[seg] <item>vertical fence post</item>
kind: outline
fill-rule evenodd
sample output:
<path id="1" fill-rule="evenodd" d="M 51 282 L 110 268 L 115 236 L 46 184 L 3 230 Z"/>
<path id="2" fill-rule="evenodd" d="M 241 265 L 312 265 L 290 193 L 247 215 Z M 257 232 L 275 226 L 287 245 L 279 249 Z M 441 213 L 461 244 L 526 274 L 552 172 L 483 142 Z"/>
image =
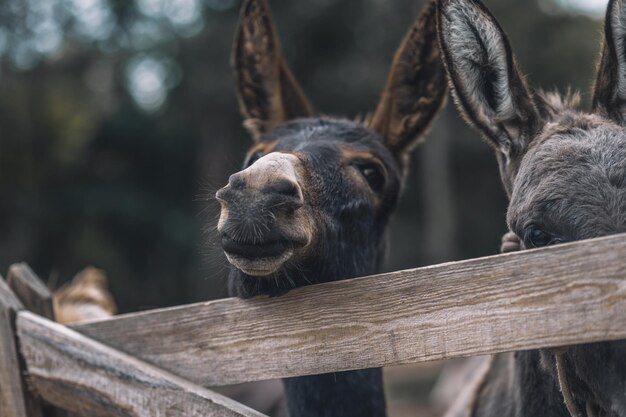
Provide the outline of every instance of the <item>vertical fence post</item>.
<path id="1" fill-rule="evenodd" d="M 28 391 L 21 374 L 15 331 L 15 321 L 16 311 L 23 309 L 22 305 L 1 276 L 0 277 L 0 417 L 42 417 L 41 408 L 38 400 Z"/>
<path id="2" fill-rule="evenodd" d="M 7 276 L 7 282 L 9 287 L 18 298 L 25 309 L 51 320 L 54 320 L 54 315 L 52 299 L 52 295 L 50 291 L 47 287 L 30 267 L 25 263 L 18 263 L 10 266 Z M 72 417 L 69 413 L 56 408 L 51 405 L 40 405 L 39 415 L 43 415 L 47 417 Z"/>
<path id="3" fill-rule="evenodd" d="M 7 281 L 10 288 L 21 302 L 25 309 L 49 319 L 53 321 L 54 317 L 52 302 L 52 295 L 46 286 L 27 264 L 23 263 L 10 265 L 7 277 Z"/>

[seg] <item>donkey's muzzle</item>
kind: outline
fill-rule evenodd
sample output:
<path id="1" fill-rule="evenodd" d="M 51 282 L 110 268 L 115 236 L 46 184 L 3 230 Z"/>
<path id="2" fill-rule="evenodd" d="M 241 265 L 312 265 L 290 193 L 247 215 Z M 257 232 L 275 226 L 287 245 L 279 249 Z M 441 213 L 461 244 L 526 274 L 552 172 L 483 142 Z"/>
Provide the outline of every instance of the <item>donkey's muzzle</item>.
<path id="1" fill-rule="evenodd" d="M 302 163 L 297 157 L 291 154 L 273 153 L 263 157 L 246 169 L 230 176 L 228 184 L 216 193 L 216 197 L 222 205 L 232 209 L 236 205 L 242 209 L 256 209 L 273 211 L 288 210 L 295 210 L 301 207 L 304 203 L 303 191 L 300 182 L 299 171 L 302 171 Z"/>
<path id="2" fill-rule="evenodd" d="M 229 185 L 218 192 L 217 196 L 222 206 L 222 212 L 218 227 L 224 251 L 229 254 L 249 258 L 265 258 L 279 256 L 287 250 L 302 246 L 302 238 L 292 234 L 298 221 L 295 212 L 302 207 L 304 203 L 301 192 L 297 184 L 284 179 L 266 184 L 261 190 L 239 185 L 240 179 L 237 175 L 231 177 Z"/>
<path id="3" fill-rule="evenodd" d="M 263 157 L 246 169 L 231 176 L 226 186 L 217 192 L 216 196 L 222 207 L 218 229 L 223 249 L 232 265 L 251 275 L 262 276 L 272 274 L 299 249 L 309 244 L 312 239 L 311 221 L 307 213 L 301 183 L 302 164 L 297 157 L 290 154 L 273 153 Z"/>
<path id="4" fill-rule="evenodd" d="M 254 184 L 250 185 L 244 176 L 242 172 L 230 177 L 228 185 L 217 192 L 216 197 L 221 204 L 225 206 L 230 210 L 243 211 L 248 212 L 248 214 L 253 215 L 255 210 L 262 211 L 276 212 L 283 211 L 294 211 L 303 206 L 304 200 L 300 186 L 296 182 L 289 179 L 279 178 L 264 184 Z"/>

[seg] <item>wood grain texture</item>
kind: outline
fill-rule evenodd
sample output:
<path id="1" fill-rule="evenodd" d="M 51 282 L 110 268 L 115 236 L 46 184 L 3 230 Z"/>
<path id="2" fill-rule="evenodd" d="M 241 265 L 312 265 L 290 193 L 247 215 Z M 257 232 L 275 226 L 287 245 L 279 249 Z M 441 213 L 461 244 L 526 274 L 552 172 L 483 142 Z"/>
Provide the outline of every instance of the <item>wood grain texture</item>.
<path id="1" fill-rule="evenodd" d="M 22 380 L 14 330 L 16 312 L 24 307 L 12 292 L 2 277 L 0 277 L 0 417 L 37 417 L 42 414 L 38 402 L 27 389 Z"/>
<path id="2" fill-rule="evenodd" d="M 50 291 L 40 279 L 28 265 L 24 263 L 10 265 L 7 277 L 7 281 L 9 286 L 15 294 L 19 298 L 25 309 L 50 319 L 53 319 L 52 295 Z"/>
<path id="3" fill-rule="evenodd" d="M 259 417 L 263 415 L 220 395 L 186 381 L 86 337 L 66 327 L 26 311 L 18 312 L 17 327 L 22 351 L 33 386 L 44 399 L 57 406 L 86 417 L 116 416 L 133 417 L 234 416 Z"/>
<path id="4" fill-rule="evenodd" d="M 51 292 L 43 282 L 26 263 L 18 263 L 10 266 L 7 276 L 7 282 L 10 288 L 19 299 L 25 309 L 50 319 L 54 319 L 52 296 Z M 74 417 L 73 415 L 38 401 L 31 401 L 32 408 L 36 407 L 39 414 L 48 417 Z"/>
<path id="5" fill-rule="evenodd" d="M 303 288 L 278 298 L 230 299 L 119 316 L 108 320 L 77 325 L 75 330 L 202 385 L 219 385 L 258 380 L 471 356 L 482 354 L 621 339 L 626 339 L 626 234 L 535 250 L 446 264 Z"/>

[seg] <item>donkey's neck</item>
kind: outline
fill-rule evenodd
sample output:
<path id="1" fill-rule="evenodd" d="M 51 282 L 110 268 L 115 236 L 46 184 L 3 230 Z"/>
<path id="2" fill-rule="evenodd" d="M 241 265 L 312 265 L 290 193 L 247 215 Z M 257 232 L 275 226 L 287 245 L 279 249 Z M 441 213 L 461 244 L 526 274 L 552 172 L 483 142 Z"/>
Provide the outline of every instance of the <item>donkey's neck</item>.
<path id="1" fill-rule="evenodd" d="M 493 365 L 479 394 L 471 417 L 534 417 L 539 416 L 562 417 L 572 417 L 565 404 L 557 376 L 556 363 L 553 353 L 547 350 L 532 350 L 500 354 L 496 355 Z M 575 397 L 575 405 L 583 414 L 585 411 L 584 400 L 575 394 L 585 393 L 570 363 L 566 363 L 566 376 L 569 387 Z"/>
<path id="2" fill-rule="evenodd" d="M 283 380 L 287 396 L 289 413 L 290 417 L 386 417 L 386 403 L 384 393 L 382 369 L 370 369 L 291 378 Z M 338 259 L 339 262 L 318 263 L 320 264 L 306 280 L 317 283 L 332 280 L 338 280 L 374 274 L 380 271 L 380 264 L 384 251 L 382 246 L 377 250 L 373 251 L 361 250 L 351 254 L 342 253 L 328 254 L 327 259 Z"/>
<path id="3" fill-rule="evenodd" d="M 283 380 L 285 388 L 290 417 L 386 417 L 386 408 L 382 372 L 380 368 L 289 378 Z M 346 279 L 379 273 L 384 255 L 385 247 L 384 242 L 374 245 L 363 246 L 367 242 L 356 242 L 352 244 L 338 244 L 336 240 L 334 245 L 325 246 L 323 259 L 280 272 L 284 275 L 263 279 L 248 276 L 231 267 L 229 279 L 229 291 L 231 295 L 246 298 L 261 294 L 276 296 L 294 288 L 306 285 Z"/>
<path id="4" fill-rule="evenodd" d="M 343 372 L 284 379 L 283 381 L 287 396 L 289 413 L 290 417 L 386 417 L 386 406 L 383 383 L 382 368 Z"/>
<path id="5" fill-rule="evenodd" d="M 557 417 L 572 417 L 567 409 L 558 381 L 554 354 L 547 350 L 534 350 L 515 353 L 515 376 L 518 393 L 518 415 L 531 417 L 541 415 Z"/>

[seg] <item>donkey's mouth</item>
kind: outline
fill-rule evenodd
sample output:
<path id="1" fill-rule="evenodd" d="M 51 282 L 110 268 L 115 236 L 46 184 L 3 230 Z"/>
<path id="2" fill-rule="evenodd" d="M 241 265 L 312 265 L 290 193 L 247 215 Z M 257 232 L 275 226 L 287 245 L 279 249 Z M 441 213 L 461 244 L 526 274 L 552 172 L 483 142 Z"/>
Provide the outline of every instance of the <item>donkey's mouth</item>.
<path id="1" fill-rule="evenodd" d="M 277 240 L 255 243 L 248 243 L 235 240 L 226 235 L 222 236 L 222 246 L 225 252 L 228 254 L 246 258 L 259 258 L 278 257 L 291 247 L 288 242 L 284 240 Z"/>
<path id="2" fill-rule="evenodd" d="M 226 256 L 229 262 L 236 268 L 248 275 L 258 277 L 265 277 L 274 273 L 280 269 L 284 263 L 288 261 L 293 255 L 293 250 L 287 250 L 280 255 L 275 257 L 257 258 L 247 258 L 236 255 L 230 254 L 226 251 Z"/>
<path id="3" fill-rule="evenodd" d="M 229 262 L 235 267 L 248 275 L 261 277 L 270 275 L 275 272 L 287 261 L 293 256 L 294 246 L 298 246 L 286 240 L 276 240 L 265 242 L 253 243 L 246 243 L 235 240 L 226 235 L 222 235 L 222 247 Z"/>

